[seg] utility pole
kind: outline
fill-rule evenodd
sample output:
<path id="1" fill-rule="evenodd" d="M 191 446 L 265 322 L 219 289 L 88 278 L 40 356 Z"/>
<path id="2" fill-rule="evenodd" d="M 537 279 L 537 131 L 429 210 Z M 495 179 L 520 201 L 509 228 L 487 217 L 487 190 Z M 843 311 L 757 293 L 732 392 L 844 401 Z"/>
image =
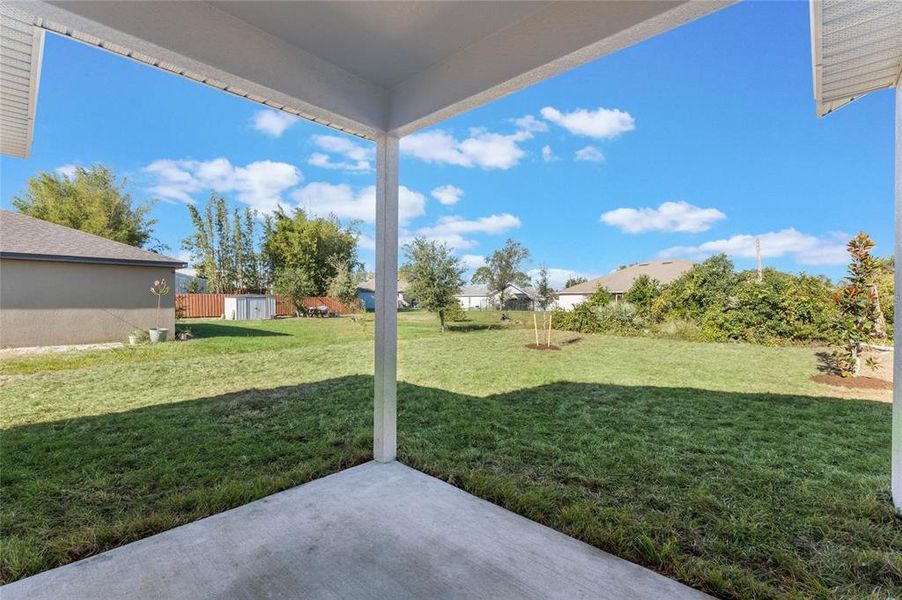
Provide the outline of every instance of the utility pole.
<path id="1" fill-rule="evenodd" d="M 762 264 L 761 249 L 760 238 L 756 238 L 755 242 L 757 262 L 757 282 L 760 283 L 763 281 L 763 273 Z"/>

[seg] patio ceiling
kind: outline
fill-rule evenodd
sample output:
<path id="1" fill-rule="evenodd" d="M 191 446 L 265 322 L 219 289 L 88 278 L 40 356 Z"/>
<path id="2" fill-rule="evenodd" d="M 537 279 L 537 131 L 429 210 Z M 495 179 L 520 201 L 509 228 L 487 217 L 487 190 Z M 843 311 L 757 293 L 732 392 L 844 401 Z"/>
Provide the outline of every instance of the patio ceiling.
<path id="1" fill-rule="evenodd" d="M 12 15 L 4 15 L 2 21 L 2 34 L 0 34 L 0 154 L 22 158 L 27 158 L 30 154 L 39 83 L 44 32 L 33 27 L 29 19 L 18 19 Z"/>
<path id="2" fill-rule="evenodd" d="M 870 92 L 898 85 L 902 71 L 902 3 L 897 0 L 812 0 L 810 5 L 811 17 L 812 68 L 818 116 L 824 116 Z"/>
<path id="3" fill-rule="evenodd" d="M 147 2 L 3 2 L 4 16 L 12 12 L 38 26 L 302 117 L 370 139 L 382 133 L 403 136 L 726 6 L 731 0 L 698 2 L 650 0 L 646 1 L 574 2 L 517 1 L 503 2 Z"/>

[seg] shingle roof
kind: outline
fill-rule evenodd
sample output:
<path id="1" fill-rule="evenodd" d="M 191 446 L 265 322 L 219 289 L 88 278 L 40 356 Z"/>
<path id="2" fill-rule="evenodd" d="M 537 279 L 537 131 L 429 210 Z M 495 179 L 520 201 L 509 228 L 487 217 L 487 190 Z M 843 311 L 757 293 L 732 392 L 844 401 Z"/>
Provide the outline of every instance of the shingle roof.
<path id="1" fill-rule="evenodd" d="M 648 261 L 629 266 L 614 272 L 571 287 L 560 291 L 558 295 L 567 295 L 571 294 L 586 295 L 591 294 L 601 287 L 606 288 L 609 292 L 621 294 L 628 291 L 636 279 L 642 275 L 646 275 L 662 284 L 669 284 L 692 267 L 695 263 L 682 259 L 667 259 L 669 260 Z"/>
<path id="2" fill-rule="evenodd" d="M 485 286 L 464 286 L 456 296 L 459 297 L 477 297 L 488 296 L 489 292 Z"/>
<path id="3" fill-rule="evenodd" d="M 91 234 L 28 216 L 14 211 L 0 210 L 0 259 L 37 260 L 87 263 L 185 267 L 185 262 Z"/>
<path id="4" fill-rule="evenodd" d="M 363 282 L 358 285 L 356 289 L 366 291 L 375 292 L 375 287 L 376 283 L 375 278 L 370 278 Z M 399 278 L 398 281 L 398 291 L 402 293 L 405 292 L 409 284 L 405 279 Z"/>

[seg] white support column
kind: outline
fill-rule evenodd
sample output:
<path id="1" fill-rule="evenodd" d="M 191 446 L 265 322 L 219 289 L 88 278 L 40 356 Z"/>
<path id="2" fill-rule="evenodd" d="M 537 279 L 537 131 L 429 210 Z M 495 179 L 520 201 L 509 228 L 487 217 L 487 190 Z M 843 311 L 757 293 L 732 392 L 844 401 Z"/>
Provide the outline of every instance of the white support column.
<path id="1" fill-rule="evenodd" d="M 902 511 L 902 327 L 897 322 L 894 331 L 894 375 L 892 431 L 891 487 L 893 500 L 897 509 Z M 902 79 L 896 84 L 895 143 L 895 302 L 895 306 L 902 306 L 902 234 Z"/>
<path id="2" fill-rule="evenodd" d="M 398 247 L 399 141 L 398 137 L 382 135 L 377 138 L 376 232 L 375 351 L 374 438 L 374 459 L 379 462 L 395 461 L 397 448 L 396 422 L 397 354 L 397 297 Z"/>

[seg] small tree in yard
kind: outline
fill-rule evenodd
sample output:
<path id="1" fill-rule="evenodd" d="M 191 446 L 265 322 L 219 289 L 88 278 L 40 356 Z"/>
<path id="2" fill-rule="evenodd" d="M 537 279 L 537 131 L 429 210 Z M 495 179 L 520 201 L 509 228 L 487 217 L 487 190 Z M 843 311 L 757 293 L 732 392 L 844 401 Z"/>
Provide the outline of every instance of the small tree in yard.
<path id="1" fill-rule="evenodd" d="M 509 285 L 525 286 L 529 285 L 530 279 L 527 274 L 521 271 L 521 264 L 529 258 L 529 250 L 518 242 L 508 239 L 502 249 L 496 251 L 490 256 L 486 258 L 486 264 L 475 271 L 471 280 L 472 284 L 485 285 L 491 295 L 497 295 L 501 310 L 504 311 L 506 300 L 506 291 Z"/>
<path id="2" fill-rule="evenodd" d="M 355 312 L 360 304 L 358 296 L 357 288 L 362 278 L 362 274 L 360 270 L 355 268 L 353 261 L 335 261 L 335 275 L 332 279 L 329 286 L 328 292 L 330 296 L 336 299 L 344 306 Z"/>
<path id="3" fill-rule="evenodd" d="M 646 316 L 650 314 L 653 302 L 661 295 L 661 285 L 657 280 L 643 274 L 638 277 L 624 296 L 625 301 L 635 306 L 638 313 L 642 316 Z"/>
<path id="4" fill-rule="evenodd" d="M 885 321 L 880 310 L 878 293 L 875 281 L 879 267 L 878 261 L 869 253 L 875 244 L 866 233 L 860 232 L 846 245 L 851 258 L 844 287 L 834 296 L 839 308 L 839 316 L 836 327 L 837 334 L 840 344 L 840 349 L 834 353 L 834 359 L 842 377 L 857 376 L 861 374 L 861 350 L 864 343 L 880 334 L 882 328 L 885 336 Z M 870 361 L 868 366 L 875 367 Z"/>
<path id="5" fill-rule="evenodd" d="M 404 247 L 407 263 L 404 268 L 405 273 L 409 280 L 407 293 L 416 300 L 419 306 L 431 312 L 438 313 L 441 329 L 444 333 L 447 313 L 459 307 L 457 296 L 463 283 L 461 276 L 464 270 L 460 263 L 460 259 L 452 254 L 447 245 L 433 241 L 417 238 Z"/>
<path id="6" fill-rule="evenodd" d="M 559 296 L 551 286 L 549 280 L 549 276 L 547 267 L 543 265 L 540 269 L 538 279 L 536 285 L 536 301 L 541 311 L 545 311 Z"/>
<path id="7" fill-rule="evenodd" d="M 301 316 L 304 312 L 303 299 L 312 294 L 314 290 L 314 285 L 307 275 L 306 270 L 295 267 L 282 269 L 277 276 L 274 287 L 276 293 L 284 297 L 292 306 L 295 312 L 296 316 Z"/>

